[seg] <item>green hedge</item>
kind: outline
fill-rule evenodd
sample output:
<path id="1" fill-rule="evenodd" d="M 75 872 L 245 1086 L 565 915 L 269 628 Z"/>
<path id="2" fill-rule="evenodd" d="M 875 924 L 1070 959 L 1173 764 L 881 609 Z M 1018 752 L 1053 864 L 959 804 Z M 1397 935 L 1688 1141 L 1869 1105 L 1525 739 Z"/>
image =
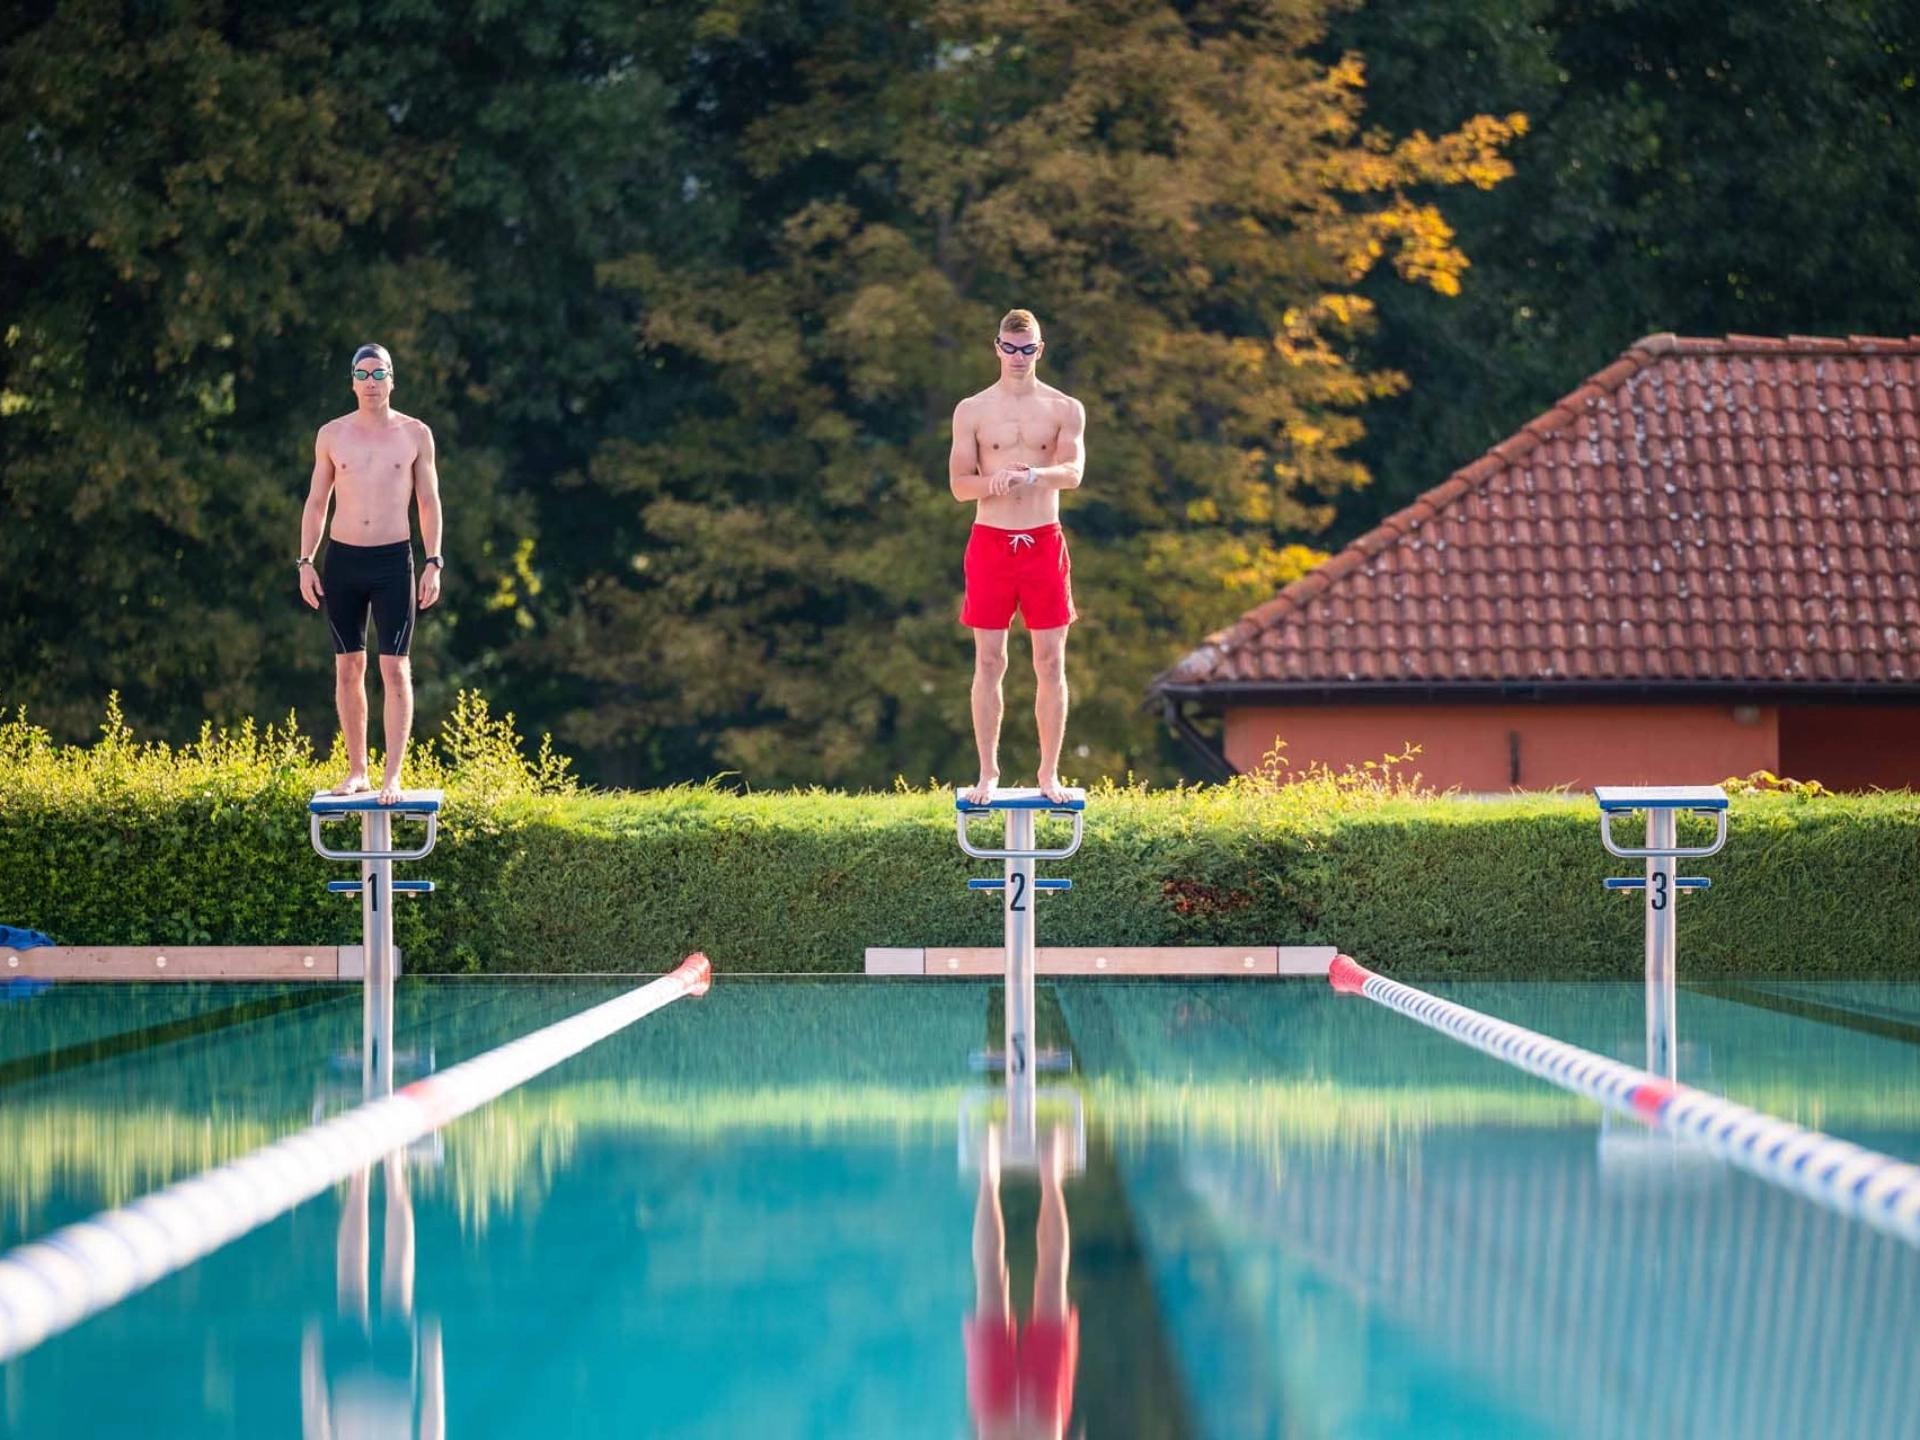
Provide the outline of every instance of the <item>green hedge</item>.
<path id="1" fill-rule="evenodd" d="M 446 732 L 422 745 L 411 783 L 444 785 L 449 794 L 436 853 L 402 872 L 434 878 L 439 892 L 401 906 L 396 925 L 412 971 L 656 971 L 698 947 L 723 971 L 858 971 L 866 946 L 990 945 L 1001 936 L 997 898 L 967 891 L 965 879 L 989 871 L 956 852 L 950 797 L 925 790 L 854 796 L 816 792 L 741 795 L 703 786 L 620 794 L 577 794 L 551 755 L 523 761 L 511 727 L 465 696 Z M 1062 867 L 1075 889 L 1040 901 L 1043 945 L 1332 944 L 1401 976 L 1633 977 L 1642 967 L 1639 897 L 1603 893 L 1601 878 L 1631 870 L 1603 853 L 1590 798 L 1542 795 L 1490 802 L 1419 796 L 1373 773 L 1165 791 L 1105 786 L 1092 795 L 1083 852 Z M 290 730 L 212 734 L 179 751 L 136 743 L 111 713 L 101 741 L 88 749 L 54 747 L 22 718 L 0 725 L 0 922 L 43 929 L 63 944 L 350 943 L 358 938 L 358 903 L 323 889 L 343 872 L 310 851 L 304 801 L 332 772 Z M 1759 793 L 1736 796 L 1726 851 L 1698 866 L 1715 888 L 1684 903 L 1679 938 L 1687 976 L 1908 976 L 1920 970 L 1920 800 L 1908 793 L 1852 797 Z"/>

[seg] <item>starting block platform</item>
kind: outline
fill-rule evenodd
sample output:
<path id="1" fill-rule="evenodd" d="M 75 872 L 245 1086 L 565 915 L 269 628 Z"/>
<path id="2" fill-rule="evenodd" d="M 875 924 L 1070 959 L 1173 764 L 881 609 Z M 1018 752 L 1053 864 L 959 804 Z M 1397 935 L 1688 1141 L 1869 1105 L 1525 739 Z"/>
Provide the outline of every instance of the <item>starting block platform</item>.
<path id="1" fill-rule="evenodd" d="M 1017 810 L 1046 811 L 1068 813 L 1084 811 L 1086 800 L 1084 787 L 1066 787 L 1062 800 L 1053 800 L 1034 787 L 995 788 L 986 802 L 971 801 L 966 796 L 964 787 L 956 787 L 956 809 L 976 814 L 984 814 L 994 811 Z"/>

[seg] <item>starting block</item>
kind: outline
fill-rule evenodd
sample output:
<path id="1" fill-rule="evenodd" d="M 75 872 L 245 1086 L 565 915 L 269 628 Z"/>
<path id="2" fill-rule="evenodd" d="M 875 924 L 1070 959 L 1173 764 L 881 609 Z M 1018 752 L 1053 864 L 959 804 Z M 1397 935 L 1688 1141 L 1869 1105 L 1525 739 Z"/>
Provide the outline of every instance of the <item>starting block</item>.
<path id="1" fill-rule="evenodd" d="M 1642 891 L 1645 911 L 1645 1071 L 1670 1081 L 1678 1080 L 1680 1046 L 1677 1035 L 1677 939 L 1674 904 L 1682 893 L 1708 891 L 1708 878 L 1678 875 L 1676 860 L 1710 857 L 1723 847 L 1727 838 L 1728 798 L 1719 786 L 1601 786 L 1593 792 L 1600 811 L 1603 848 L 1614 857 L 1645 860 L 1644 875 L 1606 878 L 1602 884 L 1610 891 Z M 1602 1116 L 1597 1158 L 1600 1177 L 1607 1186 L 1637 1193 L 1710 1185 L 1726 1169 L 1721 1161 L 1704 1148 L 1617 1118 L 1608 1110 Z M 1703 845 L 1681 845 L 1678 838 L 1678 815 L 1683 812 L 1715 820 L 1715 836 Z M 1613 835 L 1612 821 L 1635 812 L 1645 814 L 1645 843 L 1622 842 Z"/>
<path id="2" fill-rule="evenodd" d="M 977 1118 L 990 1103 L 1001 1108 L 1006 1130 L 1001 1163 L 1011 1169 L 1032 1169 L 1039 1163 L 1039 1092 L 1034 1078 L 1041 1069 L 1057 1073 L 1071 1068 L 1071 1056 L 1059 1051 L 1036 1052 L 1034 1044 L 1036 954 L 1035 899 L 1041 894 L 1068 891 L 1071 881 L 1036 877 L 1035 862 L 1069 859 L 1079 849 L 1084 833 L 1085 791 L 1070 789 L 1062 800 L 1052 800 L 1034 788 L 995 790 L 984 803 L 970 801 L 962 790 L 956 792 L 956 831 L 960 850 L 970 858 L 1005 862 L 1001 878 L 969 880 L 969 889 L 1000 892 L 1003 904 L 1006 977 L 1004 1044 L 998 1051 L 975 1051 L 968 1059 L 974 1072 L 1004 1075 L 1004 1094 L 981 1090 L 963 1098 L 960 1115 L 961 1168 L 967 1168 L 971 1152 L 975 1169 L 984 1124 Z M 1050 1110 L 1064 1105 L 1077 1134 L 1078 1167 L 1084 1169 L 1084 1115 L 1077 1091 L 1046 1091 Z M 997 813 L 1004 818 L 1004 843 L 998 847 L 974 845 L 968 821 Z M 1071 820 L 1071 833 L 1064 844 L 1044 848 L 1036 842 L 1036 819 L 1043 814 Z"/>
<path id="3" fill-rule="evenodd" d="M 1600 811 L 1603 848 L 1614 857 L 1645 860 L 1645 876 L 1615 877 L 1602 881 L 1609 890 L 1638 890 L 1644 892 L 1647 1018 L 1646 1070 L 1670 1080 L 1676 1079 L 1674 1024 L 1676 1012 L 1676 936 L 1674 902 L 1681 892 L 1708 890 L 1710 883 L 1706 878 L 1678 876 L 1675 860 L 1710 856 L 1722 849 L 1727 837 L 1728 799 L 1720 786 L 1601 786 L 1593 792 Z M 1716 836 L 1706 845 L 1681 846 L 1677 837 L 1677 816 L 1681 811 L 1712 817 L 1716 822 Z M 1636 811 L 1646 814 L 1644 845 L 1617 842 L 1611 828 L 1613 820 Z"/>
<path id="4" fill-rule="evenodd" d="M 430 881 L 393 879 L 393 862 L 424 859 L 434 848 L 444 795 L 439 789 L 403 791 L 397 803 L 382 805 L 372 792 L 345 796 L 319 791 L 309 802 L 311 844 L 326 859 L 361 863 L 361 879 L 328 882 L 329 893 L 357 894 L 361 899 L 364 955 L 362 1068 L 364 1099 L 392 1093 L 394 1061 L 391 1051 L 394 979 L 397 973 L 397 953 L 394 945 L 392 899 L 399 894 L 429 894 L 434 888 Z M 361 833 L 359 849 L 330 848 L 323 837 L 323 824 L 358 819 Z M 412 849 L 395 849 L 392 828 L 395 817 L 425 822 L 423 843 Z"/>

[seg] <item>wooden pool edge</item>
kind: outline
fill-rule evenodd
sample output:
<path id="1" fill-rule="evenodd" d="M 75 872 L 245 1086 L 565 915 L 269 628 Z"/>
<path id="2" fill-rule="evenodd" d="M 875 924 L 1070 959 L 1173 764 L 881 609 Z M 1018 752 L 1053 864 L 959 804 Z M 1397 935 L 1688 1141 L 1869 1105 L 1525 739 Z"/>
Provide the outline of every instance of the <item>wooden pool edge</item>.
<path id="1" fill-rule="evenodd" d="M 1037 975 L 1106 977 L 1238 977 L 1253 978 L 1324 977 L 1337 949 L 1332 946 L 1275 946 L 1069 947 L 1036 947 Z M 865 956 L 865 974 L 876 976 L 923 976 L 933 978 L 978 978 L 1004 975 L 1004 951 L 998 947 L 869 947 Z"/>
<path id="2" fill-rule="evenodd" d="M 39 946 L 22 949 L 0 946 L 0 981 L 27 979 L 71 982 L 312 981 L 358 980 L 364 977 L 364 951 L 360 946 L 193 946 L 140 945 L 136 946 Z"/>

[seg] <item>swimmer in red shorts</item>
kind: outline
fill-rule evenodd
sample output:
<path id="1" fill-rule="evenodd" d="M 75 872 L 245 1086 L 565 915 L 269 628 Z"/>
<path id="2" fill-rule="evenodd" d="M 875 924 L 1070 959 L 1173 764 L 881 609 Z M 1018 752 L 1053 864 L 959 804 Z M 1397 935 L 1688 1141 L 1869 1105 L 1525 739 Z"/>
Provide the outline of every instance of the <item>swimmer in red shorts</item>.
<path id="1" fill-rule="evenodd" d="M 1085 461 L 1085 411 L 1080 402 L 1036 378 L 1044 343 L 1039 322 L 1030 311 L 1015 308 L 1002 319 L 994 344 L 1001 372 L 996 384 L 960 402 L 954 413 L 949 483 L 956 500 L 976 503 L 975 522 L 965 556 L 966 598 L 959 621 L 973 629 L 976 649 L 972 715 L 980 768 L 977 785 L 964 792 L 967 799 L 984 803 L 999 779 L 997 748 L 1003 708 L 1001 685 L 1008 663 L 1008 632 L 1016 611 L 1030 633 L 1037 684 L 1036 709 L 1040 746 L 1039 789 L 1053 800 L 1066 797 L 1058 772 L 1068 706 L 1064 653 L 1068 627 L 1076 617 L 1071 594 L 1069 556 L 1059 521 L 1059 492 L 1080 487 Z"/>
<path id="2" fill-rule="evenodd" d="M 975 1311 L 963 1324 L 969 1407 L 981 1440 L 1061 1440 L 1072 1413 L 1078 1349 L 1078 1311 L 1067 1301 L 1069 1235 L 1062 1185 L 1066 1160 L 1065 1131 L 1056 1128 L 1047 1136 L 1040 1166 L 1041 1205 L 1036 1234 L 1036 1263 L 1032 1311 L 1024 1328 L 1016 1324 L 1010 1306 L 1004 1223 L 999 1200 L 1000 1167 L 999 1130 L 994 1126 L 987 1134 L 974 1227 L 973 1256 L 976 1285 Z"/>

